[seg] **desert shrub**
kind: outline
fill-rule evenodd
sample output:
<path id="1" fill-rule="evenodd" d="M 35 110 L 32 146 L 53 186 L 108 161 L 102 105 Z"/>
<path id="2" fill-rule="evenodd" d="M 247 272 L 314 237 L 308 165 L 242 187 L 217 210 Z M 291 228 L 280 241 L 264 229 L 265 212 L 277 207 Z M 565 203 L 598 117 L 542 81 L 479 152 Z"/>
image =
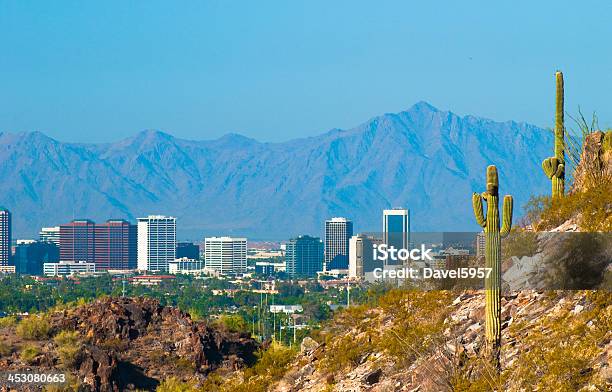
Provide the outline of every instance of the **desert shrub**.
<path id="1" fill-rule="evenodd" d="M 17 326 L 16 331 L 17 335 L 24 339 L 29 340 L 42 340 L 48 338 L 50 334 L 50 326 L 48 322 L 44 317 L 36 316 L 31 316 L 22 320 L 21 320 Z"/>
<path id="2" fill-rule="evenodd" d="M 81 383 L 77 377 L 69 373 L 66 376 L 66 382 L 61 384 L 48 384 L 43 387 L 43 392 L 71 392 L 78 391 L 82 390 Z"/>
<path id="3" fill-rule="evenodd" d="M 504 384 L 506 380 L 504 375 L 498 373 L 494 365 L 487 359 L 480 357 L 467 359 L 460 370 L 450 377 L 448 381 L 448 388 L 454 392 L 471 392 L 494 391 L 502 391 L 506 389 Z M 472 371 L 464 371 L 469 368 Z"/>
<path id="4" fill-rule="evenodd" d="M 553 233 L 558 242 L 548 255 L 547 269 L 542 272 L 542 279 L 547 287 L 551 287 L 578 290 L 599 287 L 605 279 L 605 273 L 610 262 L 609 252 L 610 238 L 608 233 Z"/>
<path id="5" fill-rule="evenodd" d="M 318 368 L 329 372 L 333 374 L 342 370 L 345 368 L 359 365 L 363 361 L 367 358 L 368 354 L 372 352 L 373 347 L 369 337 L 363 336 L 359 338 L 351 334 L 348 334 L 343 336 L 333 335 L 328 335 L 326 345 L 331 348 L 326 352 L 324 359 L 318 364 Z"/>
<path id="6" fill-rule="evenodd" d="M 39 355 L 40 351 L 38 347 L 34 345 L 30 344 L 27 344 L 22 347 L 20 354 L 20 359 L 28 364 L 33 364 L 35 358 Z"/>
<path id="7" fill-rule="evenodd" d="M 174 377 L 172 377 L 165 380 L 157 387 L 156 392 L 194 392 L 198 390 L 193 382 L 185 382 L 178 379 Z"/>
<path id="8" fill-rule="evenodd" d="M 129 346 L 129 341 L 127 340 L 116 338 L 110 338 L 100 343 L 99 346 L 104 349 L 117 352 L 121 352 L 126 350 Z"/>
<path id="9" fill-rule="evenodd" d="M 523 206 L 524 214 L 521 224 L 524 225 L 530 225 L 534 226 L 537 231 L 537 226 L 539 222 L 544 211 L 549 210 L 552 206 L 552 198 L 549 196 L 545 196 L 542 195 L 538 196 L 531 196 L 527 203 Z"/>
<path id="10" fill-rule="evenodd" d="M 207 375 L 206 379 L 203 384 L 201 390 L 209 392 L 221 392 L 224 385 L 226 385 L 227 379 L 221 375 L 216 372 L 212 372 Z"/>
<path id="11" fill-rule="evenodd" d="M 274 343 L 268 349 L 257 353 L 258 358 L 256 364 L 252 367 L 246 369 L 244 373 L 246 380 L 247 378 L 259 375 L 265 375 L 274 380 L 279 379 L 284 374 L 286 366 L 292 361 L 296 354 L 296 350 L 283 345 L 282 344 Z"/>
<path id="12" fill-rule="evenodd" d="M 589 384 L 593 385 L 601 390 L 606 390 L 605 381 L 597 379 L 591 370 L 594 358 L 601 354 L 603 345 L 612 326 L 612 296 L 606 291 L 586 291 L 583 311 L 577 314 L 572 311 L 573 305 L 559 312 L 552 312 L 541 317 L 535 325 L 526 326 L 529 332 L 521 339 L 521 344 L 531 349 L 521 351 L 518 358 L 504 372 L 507 379 L 511 380 L 516 389 L 533 390 L 576 391 Z M 569 305 L 574 301 L 568 301 Z"/>
<path id="13" fill-rule="evenodd" d="M 226 330 L 230 332 L 249 332 L 249 326 L 246 320 L 242 316 L 234 314 L 230 315 L 224 314 L 217 319 L 212 323 L 219 328 Z"/>
<path id="14" fill-rule="evenodd" d="M 10 346 L 4 342 L 0 342 L 0 357 L 2 357 L 10 355 L 12 353 L 12 349 L 11 346 Z"/>
<path id="15" fill-rule="evenodd" d="M 448 304 L 452 301 L 450 292 L 442 291 L 423 292 L 398 289 L 393 289 L 377 298 L 377 307 L 357 306 L 344 310 L 337 314 L 332 324 L 327 327 L 328 333 L 319 335 L 319 339 L 324 338 L 326 345 L 325 355 L 317 365 L 319 369 L 335 373 L 347 367 L 355 366 L 368 359 L 369 354 L 375 352 L 385 352 L 394 358 L 398 365 L 403 365 L 427 353 L 436 343 L 434 337 L 442 331 L 444 319 L 448 312 Z M 393 323 L 389 328 L 381 328 L 378 324 L 387 322 L 378 318 L 382 315 Z"/>
<path id="16" fill-rule="evenodd" d="M 174 362 L 177 369 L 179 369 L 191 371 L 195 370 L 195 364 L 193 361 L 186 358 L 179 358 Z"/>
<path id="17" fill-rule="evenodd" d="M 75 368 L 80 362 L 80 354 L 83 346 L 80 340 L 78 332 L 74 331 L 62 331 L 54 337 L 54 341 L 57 346 L 56 351 L 60 360 L 61 365 L 65 368 Z"/>
<path id="18" fill-rule="evenodd" d="M 606 180 L 583 192 L 577 192 L 572 194 L 568 194 L 564 197 L 554 201 L 546 197 L 534 197 L 525 205 L 526 215 L 536 231 L 544 231 L 552 229 L 572 218 L 578 219 L 578 223 L 583 231 L 594 232 L 608 232 L 612 231 L 612 182 Z"/>
<path id="19" fill-rule="evenodd" d="M 223 382 L 218 375 L 207 381 L 203 388 L 204 391 L 235 392 L 268 392 L 272 384 L 282 378 L 291 362 L 295 357 L 296 351 L 278 343 L 273 343 L 267 350 L 263 350 L 257 353 L 258 360 L 255 365 L 243 371 L 242 377 L 234 377 Z"/>
<path id="20" fill-rule="evenodd" d="M 502 256 L 504 260 L 512 256 L 515 256 L 519 258 L 526 256 L 532 256 L 538 252 L 538 242 L 537 233 L 523 230 L 519 228 L 513 228 L 509 236 L 502 241 Z"/>
<path id="21" fill-rule="evenodd" d="M 13 316 L 7 316 L 9 317 L 4 317 L 0 318 L 0 328 L 7 328 L 14 327 L 17 323 L 17 321 L 15 317 Z"/>
<path id="22" fill-rule="evenodd" d="M 393 327 L 385 329 L 382 334 L 373 334 L 374 344 L 380 351 L 385 351 L 395 358 L 398 364 L 407 364 L 426 355 L 437 344 L 436 337 L 440 335 L 444 328 L 444 320 L 449 312 L 452 299 L 451 293 L 447 291 L 436 291 L 424 292 L 395 290 L 381 298 L 380 305 L 384 310 L 386 314 L 391 315 L 394 321 Z"/>

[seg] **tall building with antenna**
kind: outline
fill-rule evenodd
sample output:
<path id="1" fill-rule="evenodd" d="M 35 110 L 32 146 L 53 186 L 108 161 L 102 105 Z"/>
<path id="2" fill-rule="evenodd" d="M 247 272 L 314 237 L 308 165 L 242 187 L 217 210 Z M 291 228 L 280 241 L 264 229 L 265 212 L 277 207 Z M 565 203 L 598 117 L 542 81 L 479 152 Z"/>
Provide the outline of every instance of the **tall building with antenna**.
<path id="1" fill-rule="evenodd" d="M 11 232 L 11 214 L 9 210 L 0 206 L 0 266 L 7 266 L 10 264 L 11 248 L 12 233 Z"/>

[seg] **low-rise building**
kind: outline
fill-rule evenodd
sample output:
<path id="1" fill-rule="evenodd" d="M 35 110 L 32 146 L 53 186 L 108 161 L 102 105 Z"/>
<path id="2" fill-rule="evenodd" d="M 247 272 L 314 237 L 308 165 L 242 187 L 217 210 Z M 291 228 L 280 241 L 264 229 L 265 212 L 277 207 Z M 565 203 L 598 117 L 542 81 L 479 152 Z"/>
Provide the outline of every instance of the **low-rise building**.
<path id="1" fill-rule="evenodd" d="M 176 276 L 168 275 L 139 275 L 128 278 L 131 284 L 135 285 L 152 286 L 156 286 L 163 282 L 166 282 L 174 280 Z"/>
<path id="2" fill-rule="evenodd" d="M 270 313 L 281 313 L 290 314 L 299 313 L 303 312 L 303 308 L 302 305 L 270 305 Z"/>
<path id="3" fill-rule="evenodd" d="M 170 274 L 178 274 L 199 272 L 203 270 L 204 266 L 204 262 L 200 260 L 191 259 L 186 257 L 182 257 L 168 263 L 168 270 Z"/>
<path id="4" fill-rule="evenodd" d="M 45 276 L 63 276 L 76 274 L 83 273 L 92 273 L 96 271 L 95 263 L 88 262 L 82 261 L 61 261 L 57 263 L 43 263 L 43 272 Z"/>
<path id="5" fill-rule="evenodd" d="M 14 274 L 16 271 L 16 269 L 14 265 L 0 265 L 0 273 L 7 274 Z"/>

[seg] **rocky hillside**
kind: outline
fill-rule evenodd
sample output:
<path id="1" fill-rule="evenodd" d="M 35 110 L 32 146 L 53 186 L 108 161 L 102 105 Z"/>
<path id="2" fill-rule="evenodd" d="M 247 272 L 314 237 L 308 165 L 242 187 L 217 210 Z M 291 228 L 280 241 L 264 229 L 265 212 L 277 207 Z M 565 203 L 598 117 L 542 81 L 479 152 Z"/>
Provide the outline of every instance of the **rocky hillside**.
<path id="1" fill-rule="evenodd" d="M 189 315 L 175 308 L 161 306 L 157 300 L 143 298 L 104 298 L 92 303 L 49 313 L 43 318 L 34 316 L 23 320 L 16 324 L 4 323 L 0 329 L 1 344 L 0 371 L 11 371 L 29 369 L 33 372 L 47 372 L 51 371 L 68 372 L 71 386 L 91 391 L 146 390 L 154 389 L 161 381 L 169 377 L 192 380 L 204 379 L 211 371 L 222 369 L 232 371 L 254 363 L 259 345 L 247 335 L 226 332 L 210 326 L 205 323 L 193 321 Z"/>
<path id="2" fill-rule="evenodd" d="M 396 291 L 382 297 L 378 307 L 356 307 L 344 312 L 314 341 L 307 340 L 292 366 L 274 388 L 277 392 L 362 391 L 377 392 L 398 391 L 609 391 L 612 386 L 612 331 L 612 297 L 609 292 L 580 291 L 576 292 L 547 292 L 525 291 L 503 298 L 502 372 L 499 377 L 483 357 L 484 295 L 480 292 L 466 292 L 460 295 L 449 292 L 433 292 L 425 293 Z"/>

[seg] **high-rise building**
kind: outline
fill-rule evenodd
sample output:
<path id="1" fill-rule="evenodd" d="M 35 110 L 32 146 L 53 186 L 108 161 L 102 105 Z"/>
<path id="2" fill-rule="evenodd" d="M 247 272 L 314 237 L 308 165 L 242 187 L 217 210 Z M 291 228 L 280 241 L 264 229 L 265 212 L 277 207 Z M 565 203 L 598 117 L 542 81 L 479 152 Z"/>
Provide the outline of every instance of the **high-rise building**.
<path id="1" fill-rule="evenodd" d="M 325 270 L 338 269 L 348 269 L 349 240 L 353 233 L 353 222 L 343 217 L 335 217 L 325 222 Z"/>
<path id="2" fill-rule="evenodd" d="M 137 233 L 136 226 L 124 220 L 108 220 L 105 224 L 95 224 L 95 238 L 94 242 L 95 248 L 95 256 L 96 270 L 119 270 L 132 269 L 136 268 L 137 262 Z"/>
<path id="3" fill-rule="evenodd" d="M 323 242 L 320 238 L 304 235 L 290 240 L 287 244 L 285 256 L 286 262 L 286 271 L 291 277 L 300 276 L 316 276 L 316 273 L 323 270 L 324 252 L 324 246 Z"/>
<path id="4" fill-rule="evenodd" d="M 366 272 L 371 272 L 376 268 L 382 268 L 382 262 L 378 261 L 374 261 L 373 253 L 374 245 L 379 245 L 383 242 L 380 238 L 376 238 L 372 236 L 361 234 L 350 237 L 349 246 L 349 278 L 359 278 L 364 277 Z"/>
<path id="5" fill-rule="evenodd" d="M 10 264 L 11 248 L 12 233 L 11 232 L 11 214 L 7 208 L 0 207 L 0 266 L 7 266 Z"/>
<path id="6" fill-rule="evenodd" d="M 176 218 L 172 217 L 157 215 L 150 215 L 150 216 L 138 219 L 137 238 L 137 265 L 139 270 L 156 271 L 168 271 L 168 263 L 176 259 Z"/>
<path id="7" fill-rule="evenodd" d="M 43 264 L 59 262 L 59 247 L 53 242 L 26 240 L 17 240 L 13 261 L 16 268 L 16 272 L 21 274 L 36 275 L 43 275 Z"/>
<path id="8" fill-rule="evenodd" d="M 409 210 L 401 208 L 383 209 L 383 243 L 388 245 L 389 247 L 393 246 L 397 249 L 410 249 L 410 227 Z M 403 262 L 399 261 L 387 260 L 386 264 L 389 265 L 400 264 Z"/>
<path id="9" fill-rule="evenodd" d="M 200 259 L 200 246 L 191 242 L 178 242 L 176 250 L 176 259 L 186 258 L 196 260 Z"/>
<path id="10" fill-rule="evenodd" d="M 82 261 L 90 263 L 95 263 L 95 245 L 94 241 L 95 235 L 95 223 L 88 219 L 78 219 L 60 226 L 60 260 L 65 261 Z"/>
<path id="11" fill-rule="evenodd" d="M 81 219 L 59 226 L 60 261 L 83 261 L 96 264 L 96 270 L 121 269 L 132 269 L 136 267 L 136 226 L 124 220 L 110 220 L 102 224 L 97 224 L 87 219 Z M 49 235 L 49 230 L 44 232 Z"/>
<path id="12" fill-rule="evenodd" d="M 204 243 L 205 267 L 211 269 L 223 274 L 234 274 L 246 272 L 247 262 L 247 238 L 222 237 L 206 237 Z"/>
<path id="13" fill-rule="evenodd" d="M 60 243 L 60 226 L 56 226 L 54 227 L 43 227 L 39 233 L 39 240 L 42 242 L 50 242 L 56 244 L 59 249 Z"/>

